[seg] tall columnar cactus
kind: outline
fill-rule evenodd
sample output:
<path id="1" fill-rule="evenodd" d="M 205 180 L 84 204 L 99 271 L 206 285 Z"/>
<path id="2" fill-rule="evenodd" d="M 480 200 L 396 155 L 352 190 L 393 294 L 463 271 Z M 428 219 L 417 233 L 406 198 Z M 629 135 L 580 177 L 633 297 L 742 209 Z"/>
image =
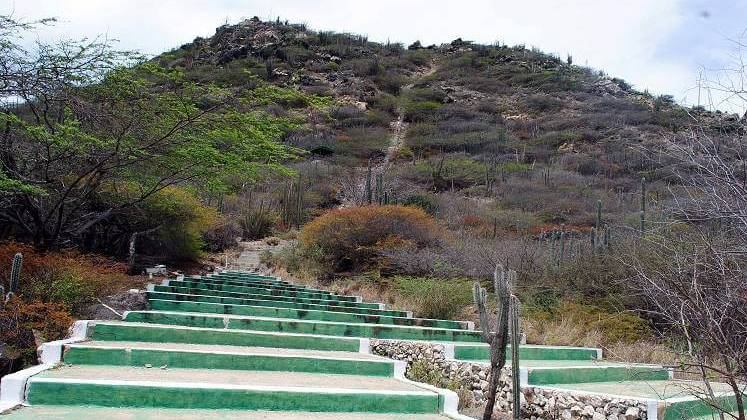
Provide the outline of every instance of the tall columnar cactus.
<path id="1" fill-rule="evenodd" d="M 520 370 L 519 349 L 521 342 L 520 333 L 521 329 L 520 322 L 520 302 L 516 296 L 512 294 L 510 300 L 510 311 L 509 315 L 510 321 L 509 325 L 510 327 L 512 364 L 513 406 L 513 419 L 518 420 L 521 418 L 521 401 L 520 394 L 521 390 L 520 377 Z"/>
<path id="2" fill-rule="evenodd" d="M 644 176 L 641 181 L 641 193 L 640 210 L 639 215 L 640 213 L 640 234 L 642 237 L 645 233 L 646 215 L 646 180 Z"/>
<path id="3" fill-rule="evenodd" d="M 294 225 L 298 228 L 303 223 L 304 213 L 304 189 L 300 179 L 296 182 L 291 182 L 286 185 L 283 196 L 281 212 L 283 221 L 286 226 L 290 227 Z"/>
<path id="4" fill-rule="evenodd" d="M 15 253 L 12 263 L 11 273 L 9 281 L 9 289 L 7 295 L 4 296 L 4 302 L 7 302 L 13 295 L 17 293 L 20 280 L 20 275 L 22 267 L 23 257 L 21 253 Z M 5 291 L 3 288 L 3 295 Z"/>
<path id="5" fill-rule="evenodd" d="M 366 200 L 367 204 L 371 205 L 373 201 L 372 186 L 372 169 L 369 162 L 367 169 L 365 188 L 365 192 Z"/>
<path id="6" fill-rule="evenodd" d="M 560 247 L 559 251 L 558 266 L 564 260 L 565 256 L 565 240 L 566 235 L 564 230 L 562 230 L 559 235 Z"/>
<path id="7" fill-rule="evenodd" d="M 506 271 L 502 265 L 497 265 L 493 277 L 496 301 L 495 320 L 491 319 L 487 306 L 487 291 L 478 283 L 474 283 L 473 294 L 474 301 L 477 307 L 480 321 L 480 330 L 483 340 L 490 345 L 490 373 L 486 407 L 483 416 L 483 420 L 491 420 L 501 372 L 505 365 L 506 359 L 506 353 L 509 337 L 509 310 L 511 297 L 509 284 L 515 280 L 516 272 L 512 270 Z"/>
<path id="8" fill-rule="evenodd" d="M 592 251 L 595 252 L 608 249 L 610 244 L 611 231 L 609 226 L 602 221 L 602 204 L 601 200 L 597 200 L 597 215 L 595 225 L 591 230 L 590 234 Z"/>
<path id="9" fill-rule="evenodd" d="M 383 174 L 377 174 L 375 180 L 376 195 L 376 200 L 378 205 L 383 205 L 384 192 L 382 191 L 384 190 L 383 183 Z"/>

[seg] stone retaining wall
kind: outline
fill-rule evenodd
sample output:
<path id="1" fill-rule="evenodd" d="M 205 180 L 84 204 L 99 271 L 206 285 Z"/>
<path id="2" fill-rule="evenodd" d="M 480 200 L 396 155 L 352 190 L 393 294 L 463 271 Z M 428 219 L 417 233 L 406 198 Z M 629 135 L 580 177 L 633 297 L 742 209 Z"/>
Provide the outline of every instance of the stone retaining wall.
<path id="1" fill-rule="evenodd" d="M 645 400 L 632 400 L 606 397 L 593 394 L 573 393 L 565 391 L 539 387 L 523 387 L 521 397 L 523 418 L 532 419 L 581 419 L 604 420 L 642 420 L 647 418 L 647 406 Z M 446 347 L 442 344 L 434 343 L 371 339 L 370 345 L 371 353 L 397 360 L 407 361 L 406 377 L 412 378 L 410 370 L 414 362 L 419 361 L 440 374 L 442 378 L 453 386 L 458 384 L 462 389 L 460 393 L 461 398 L 472 397 L 468 404 L 479 406 L 485 404 L 488 385 L 489 366 L 487 364 L 450 360 L 446 359 Z M 512 406 L 511 379 L 511 370 L 509 365 L 503 369 L 496 401 L 496 412 L 508 412 Z"/>

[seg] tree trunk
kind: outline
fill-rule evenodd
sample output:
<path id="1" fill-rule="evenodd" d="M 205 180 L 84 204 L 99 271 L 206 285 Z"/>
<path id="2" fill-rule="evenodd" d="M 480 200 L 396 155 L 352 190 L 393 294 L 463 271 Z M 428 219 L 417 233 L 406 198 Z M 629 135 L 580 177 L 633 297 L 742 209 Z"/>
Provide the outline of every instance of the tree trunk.
<path id="1" fill-rule="evenodd" d="M 141 235 L 146 235 L 154 232 L 159 229 L 161 225 L 159 225 L 153 228 L 145 230 L 146 231 L 135 232 L 130 235 L 128 250 L 128 257 L 127 270 L 129 274 L 136 274 L 134 272 L 136 260 L 136 248 L 137 238 Z"/>
<path id="2" fill-rule="evenodd" d="M 130 235 L 128 250 L 127 269 L 128 274 L 134 274 L 135 265 L 136 249 L 136 243 L 139 232 L 135 232 Z"/>
<path id="3" fill-rule="evenodd" d="M 743 391 L 739 384 L 738 384 L 733 376 L 729 376 L 727 380 L 733 391 L 735 396 L 737 415 L 737 420 L 745 420 L 745 410 L 743 397 L 742 393 Z"/>

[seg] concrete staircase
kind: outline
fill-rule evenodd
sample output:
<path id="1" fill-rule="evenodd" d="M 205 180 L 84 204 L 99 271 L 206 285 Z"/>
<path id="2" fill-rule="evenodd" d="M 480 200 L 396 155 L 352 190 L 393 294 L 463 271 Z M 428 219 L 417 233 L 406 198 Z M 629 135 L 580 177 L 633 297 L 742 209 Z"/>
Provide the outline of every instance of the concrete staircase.
<path id="1" fill-rule="evenodd" d="M 149 287 L 148 294 L 151 310 L 127 312 L 121 321 L 78 321 L 73 338 L 41 346 L 41 365 L 3 378 L 0 391 L 0 409 L 22 403 L 30 406 L 12 411 L 9 418 L 160 418 L 345 419 L 458 418 L 456 393 L 404 379 L 405 363 L 369 354 L 369 338 L 445 343 L 449 359 L 486 362 L 489 352 L 470 322 L 414 318 L 411 313 L 387 309 L 383 304 L 366 302 L 359 298 L 294 285 L 281 279 L 242 272 L 225 272 L 201 277 L 194 276 L 169 280 Z M 680 394 L 655 397 L 643 390 L 645 384 L 654 384 L 651 389 L 672 389 L 668 370 L 656 367 L 601 362 L 599 349 L 537 346 L 521 346 L 522 386 L 541 386 L 579 392 L 602 392 L 650 399 L 667 408 L 667 398 L 681 398 Z M 680 418 L 667 415 L 656 406 L 661 418 Z"/>

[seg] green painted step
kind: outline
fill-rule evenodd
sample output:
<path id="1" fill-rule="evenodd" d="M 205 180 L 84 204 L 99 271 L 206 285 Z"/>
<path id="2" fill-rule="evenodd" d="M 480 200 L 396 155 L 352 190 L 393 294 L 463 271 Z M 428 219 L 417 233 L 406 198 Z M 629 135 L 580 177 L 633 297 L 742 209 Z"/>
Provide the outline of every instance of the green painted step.
<path id="1" fill-rule="evenodd" d="M 457 321 L 394 317 L 345 313 L 332 311 L 304 310 L 285 308 L 276 308 L 260 306 L 224 304 L 185 301 L 163 300 L 153 299 L 149 301 L 151 309 L 161 311 L 176 311 L 243 315 L 260 317 L 326 321 L 337 322 L 414 326 L 455 329 L 466 329 L 466 325 Z"/>
<path id="2" fill-rule="evenodd" d="M 168 282 L 168 286 L 197 288 L 210 290 L 236 292 L 238 293 L 264 295 L 282 296 L 298 298 L 317 299 L 339 301 L 357 302 L 358 298 L 353 296 L 342 296 L 311 292 L 291 291 L 261 287 L 241 286 L 218 284 L 205 283 L 189 281 L 178 281 L 174 280 Z"/>
<path id="3" fill-rule="evenodd" d="M 200 287 L 185 287 L 154 285 L 154 291 L 187 294 L 203 295 L 227 297 L 282 301 L 309 304 L 364 308 L 369 309 L 379 309 L 382 305 L 377 303 L 365 302 L 358 302 L 318 299 L 310 299 L 294 297 L 265 294 L 253 294 L 237 292 L 227 292 L 219 290 L 199 288 Z"/>
<path id="4" fill-rule="evenodd" d="M 671 379 L 666 380 L 586 382 L 559 384 L 552 384 L 553 388 L 568 390 L 569 392 L 598 393 L 631 398 L 658 400 L 659 410 L 659 419 L 670 420 L 692 419 L 712 414 L 712 408 L 696 395 L 706 395 L 706 390 L 702 381 L 694 381 Z M 721 405 L 728 409 L 735 400 L 733 392 L 728 384 L 711 381 L 710 385 L 713 391 L 722 398 Z"/>
<path id="5" fill-rule="evenodd" d="M 212 284 L 221 284 L 238 286 L 261 287 L 281 290 L 298 291 L 313 293 L 318 293 L 333 296 L 337 296 L 335 293 L 324 290 L 309 288 L 302 286 L 276 283 L 259 280 L 238 280 L 215 277 L 203 277 L 201 278 L 186 278 L 183 280 Z M 172 281 L 176 281 L 176 279 L 169 279 Z"/>
<path id="6" fill-rule="evenodd" d="M 311 289 L 299 286 L 292 286 L 273 284 L 264 282 L 246 281 L 241 281 L 221 279 L 217 279 L 213 277 L 213 278 L 196 279 L 192 278 L 186 278 L 182 280 L 170 279 L 169 282 L 183 281 L 193 283 L 197 283 L 209 285 L 216 285 L 246 287 L 275 290 L 281 291 L 296 292 L 321 295 L 333 298 L 343 297 L 343 296 L 328 291 L 315 289 Z M 351 296 L 344 296 L 345 297 L 353 297 Z"/>
<path id="7" fill-rule="evenodd" d="M 228 346 L 170 345 L 158 343 L 130 342 L 88 342 L 66 345 L 63 361 L 68 364 L 79 365 L 150 366 L 176 368 L 240 370 L 301 372 L 389 377 L 394 376 L 395 363 L 391 360 L 360 353 L 329 352 Z"/>
<path id="8" fill-rule="evenodd" d="M 543 385 L 621 381 L 645 381 L 668 380 L 670 375 L 668 369 L 658 366 L 621 365 L 617 366 L 577 367 L 572 366 L 559 368 L 529 368 L 527 380 L 529 385 Z"/>
<path id="9" fill-rule="evenodd" d="M 189 409 L 100 407 L 86 406 L 68 406 L 41 405 L 30 407 L 23 407 L 12 412 L 2 418 L 10 420 L 55 420 L 64 419 L 87 420 L 212 420 L 218 419 L 223 420 L 403 420 L 403 416 L 399 414 L 385 413 L 350 413 L 338 414 L 302 411 L 275 411 L 208 409 Z M 407 414 L 406 420 L 445 420 L 449 417 L 438 414 Z"/>
<path id="10" fill-rule="evenodd" d="M 590 360 L 600 358 L 599 350 L 595 348 L 551 346 L 521 345 L 519 351 L 520 359 L 527 360 Z M 482 344 L 478 345 L 456 345 L 454 348 L 454 358 L 458 360 L 473 360 L 477 361 L 490 359 L 490 350 L 488 344 Z M 510 346 L 506 356 L 510 358 Z"/>
<path id="11" fill-rule="evenodd" d="M 475 342 L 481 340 L 479 332 L 473 331 L 437 328 L 385 325 L 356 324 L 321 321 L 309 321 L 267 318 L 232 315 L 218 315 L 194 313 L 150 311 L 132 311 L 125 314 L 125 321 L 159 324 L 178 325 L 212 328 L 219 328 L 292 333 L 347 337 L 361 337 L 387 339 L 420 340 L 437 341 L 458 341 Z"/>
<path id="12" fill-rule="evenodd" d="M 86 405 L 116 407 L 149 407 L 211 409 L 274 410 L 332 412 L 385 412 L 408 413 L 439 413 L 443 408 L 443 398 L 437 394 L 391 378 L 282 372 L 232 371 L 192 369 L 154 369 L 102 366 L 66 366 L 59 369 L 44 372 L 29 379 L 27 394 L 29 403 L 33 405 Z M 98 378 L 118 378 L 112 380 Z"/>
<path id="13" fill-rule="evenodd" d="M 283 281 L 277 277 L 264 275 L 253 273 L 235 272 L 225 271 L 220 273 L 214 274 L 215 275 L 227 276 L 231 276 L 239 278 L 254 278 L 265 279 L 270 280 Z"/>
<path id="14" fill-rule="evenodd" d="M 234 330 L 226 330 L 221 326 L 217 328 L 199 328 L 119 322 L 96 322 L 90 339 L 105 341 L 136 341 L 162 343 L 176 343 L 243 346 L 317 350 L 356 352 L 360 350 L 361 341 L 356 338 L 304 335 L 300 334 L 281 334 L 258 331 Z"/>
<path id="15" fill-rule="evenodd" d="M 355 314 L 374 315 L 406 318 L 408 314 L 403 311 L 387 310 L 318 304 L 320 305 L 299 303 L 291 301 L 278 301 L 258 299 L 238 298 L 193 294 L 187 294 L 164 292 L 157 292 L 147 292 L 148 299 L 170 300 L 181 301 L 200 302 L 224 304 L 259 306 L 307 310 L 331 311 Z"/>
<path id="16" fill-rule="evenodd" d="M 672 420 L 691 419 L 701 417 L 719 419 L 719 416 L 708 402 L 697 398 L 690 398 L 690 399 L 674 401 L 665 401 L 664 416 L 659 418 L 663 420 Z M 717 397 L 719 407 L 721 407 L 729 411 L 737 412 L 736 398 L 732 395 L 727 396 Z M 724 418 L 730 418 L 728 415 Z"/>

